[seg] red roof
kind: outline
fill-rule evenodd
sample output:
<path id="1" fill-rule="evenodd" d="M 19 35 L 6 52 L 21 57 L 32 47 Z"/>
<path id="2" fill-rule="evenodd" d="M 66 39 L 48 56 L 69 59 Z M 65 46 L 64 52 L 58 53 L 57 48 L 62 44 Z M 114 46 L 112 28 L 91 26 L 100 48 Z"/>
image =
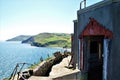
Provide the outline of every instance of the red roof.
<path id="1" fill-rule="evenodd" d="M 85 28 L 80 35 L 80 39 L 81 38 L 85 36 L 104 36 L 106 38 L 113 38 L 113 34 L 112 31 L 109 30 L 104 27 L 98 22 L 93 18 L 90 18 L 90 20 L 88 24 L 87 24 Z"/>

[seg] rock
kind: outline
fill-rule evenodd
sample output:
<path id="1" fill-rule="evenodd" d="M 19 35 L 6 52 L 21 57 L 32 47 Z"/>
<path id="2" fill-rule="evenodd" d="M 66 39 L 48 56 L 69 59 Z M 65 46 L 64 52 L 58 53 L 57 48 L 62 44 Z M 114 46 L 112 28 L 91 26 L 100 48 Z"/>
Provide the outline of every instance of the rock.
<path id="1" fill-rule="evenodd" d="M 58 52 L 54 53 L 54 55 L 55 57 L 45 62 L 40 66 L 39 65 L 38 69 L 36 69 L 33 73 L 34 76 L 49 76 L 49 72 L 51 71 L 52 66 L 61 62 L 63 58 L 63 55 L 59 52 Z"/>
<path id="2" fill-rule="evenodd" d="M 21 80 L 28 79 L 29 77 L 33 75 L 33 70 L 27 70 L 29 71 L 25 71 L 20 74 L 22 74 L 20 78 L 18 79 Z"/>

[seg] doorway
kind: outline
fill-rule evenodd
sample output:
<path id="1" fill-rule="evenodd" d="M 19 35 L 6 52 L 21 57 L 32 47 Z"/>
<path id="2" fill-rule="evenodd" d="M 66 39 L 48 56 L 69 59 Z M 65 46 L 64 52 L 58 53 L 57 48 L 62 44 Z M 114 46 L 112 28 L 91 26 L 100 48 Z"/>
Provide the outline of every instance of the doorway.
<path id="1" fill-rule="evenodd" d="M 89 64 L 88 69 L 88 80 L 102 80 L 103 66 L 103 55 L 102 57 L 103 53 L 103 37 L 101 36 L 97 36 L 95 37 L 90 37 L 89 42 L 89 51 L 88 64 Z"/>
<path id="2" fill-rule="evenodd" d="M 104 40 L 107 39 L 111 39 L 113 38 L 113 34 L 111 30 L 110 32 L 110 30 L 105 28 L 103 25 L 93 18 L 90 18 L 90 19 L 89 23 L 85 26 L 84 30 L 81 32 L 79 36 L 81 40 L 81 47 L 80 58 L 81 56 L 80 61 L 81 61 L 80 63 L 80 67 L 83 73 L 86 72 L 88 72 L 88 80 L 102 80 L 102 78 L 107 79 L 107 60 L 106 62 L 107 58 L 107 50 L 106 52 L 105 48 L 107 45 L 106 41 Z M 103 52 L 104 52 L 104 56 L 103 57 Z M 104 71 L 104 75 L 103 76 L 103 71 Z M 103 61 L 104 62 L 104 66 L 103 63 Z M 104 47 L 104 51 L 103 50 Z M 104 61 L 103 60 L 104 58 Z M 104 67 L 104 70 L 103 69 Z"/>

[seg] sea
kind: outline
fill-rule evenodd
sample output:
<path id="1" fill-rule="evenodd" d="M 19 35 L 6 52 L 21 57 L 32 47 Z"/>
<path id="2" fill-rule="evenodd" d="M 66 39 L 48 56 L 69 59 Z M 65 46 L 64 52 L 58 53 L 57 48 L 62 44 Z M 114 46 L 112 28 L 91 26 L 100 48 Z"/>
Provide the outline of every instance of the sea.
<path id="1" fill-rule="evenodd" d="M 14 69 L 17 63 L 24 63 L 28 63 L 28 65 L 26 64 L 26 66 L 22 69 L 25 69 L 32 65 L 29 65 L 30 64 L 35 64 L 39 62 L 40 62 L 41 56 L 43 59 L 43 60 L 51 56 L 53 56 L 53 52 L 54 53 L 57 51 L 63 52 L 65 50 L 61 48 L 56 48 L 42 47 L 38 47 L 32 46 L 29 44 L 21 44 L 21 42 L 13 41 L 1 41 L 0 44 L 0 80 L 3 80 L 3 78 L 10 77 L 10 76 Z"/>

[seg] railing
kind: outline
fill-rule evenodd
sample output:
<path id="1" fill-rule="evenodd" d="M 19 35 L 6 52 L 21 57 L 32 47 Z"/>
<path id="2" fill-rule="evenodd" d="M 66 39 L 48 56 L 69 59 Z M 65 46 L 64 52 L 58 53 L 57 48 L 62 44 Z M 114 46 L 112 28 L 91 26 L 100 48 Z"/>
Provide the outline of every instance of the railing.
<path id="1" fill-rule="evenodd" d="M 21 76 L 19 75 L 22 74 L 22 70 L 25 65 L 25 64 L 28 65 L 32 65 L 34 64 L 25 63 L 17 63 L 9 79 L 10 80 L 15 80 L 15 76 L 17 75 L 17 80 L 20 80 Z M 24 80 L 24 79 L 23 78 L 23 80 Z"/>
<path id="2" fill-rule="evenodd" d="M 86 0 L 84 0 L 80 2 L 80 9 L 82 9 L 82 4 L 84 1 L 84 9 L 86 6 Z"/>

